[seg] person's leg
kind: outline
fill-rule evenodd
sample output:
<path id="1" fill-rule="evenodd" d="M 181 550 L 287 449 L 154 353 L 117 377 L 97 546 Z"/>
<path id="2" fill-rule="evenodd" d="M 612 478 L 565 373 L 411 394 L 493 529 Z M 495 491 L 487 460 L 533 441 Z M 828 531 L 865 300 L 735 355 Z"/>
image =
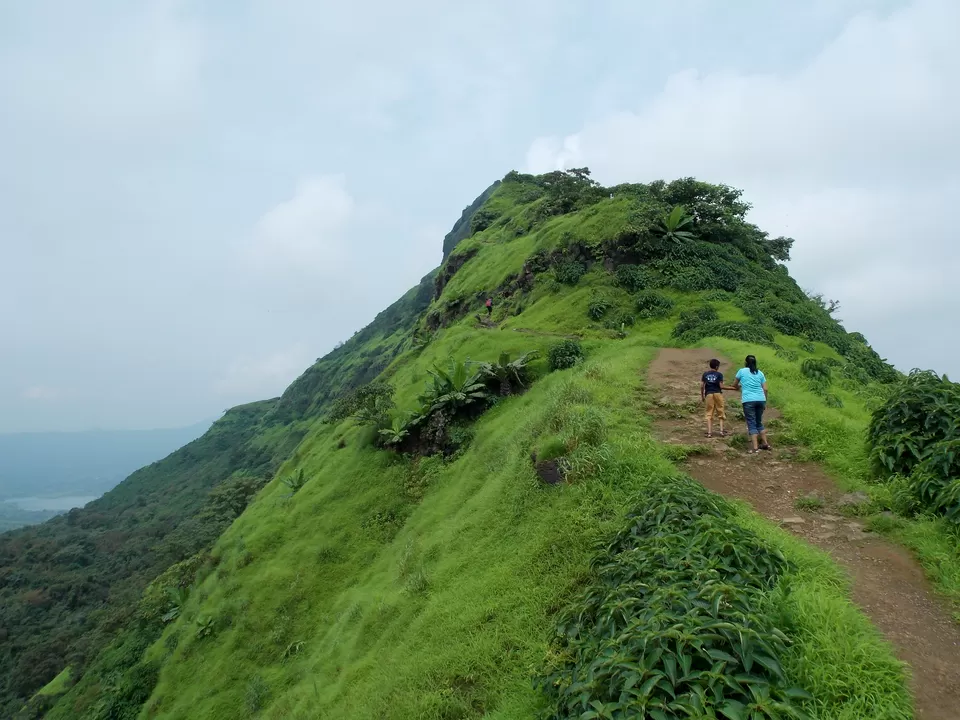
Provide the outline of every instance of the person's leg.
<path id="1" fill-rule="evenodd" d="M 721 436 L 725 436 L 724 424 L 725 420 L 725 402 L 723 394 L 719 393 L 714 395 L 715 401 L 715 409 L 717 413 L 717 417 L 719 422 L 719 427 Z"/>
<path id="2" fill-rule="evenodd" d="M 765 428 L 763 424 L 763 415 L 765 408 L 765 402 L 758 402 L 757 404 L 756 421 L 757 429 L 760 442 L 760 448 L 769 450 L 770 448 L 766 435 Z"/>
<path id="3" fill-rule="evenodd" d="M 706 432 L 708 438 L 712 436 L 712 424 L 714 409 L 713 394 L 707 394 L 705 398 Z"/>
<path id="4" fill-rule="evenodd" d="M 757 402 L 744 402 L 742 405 L 747 426 L 747 430 L 750 442 L 750 451 L 755 453 L 758 449 L 757 437 L 756 408 Z"/>

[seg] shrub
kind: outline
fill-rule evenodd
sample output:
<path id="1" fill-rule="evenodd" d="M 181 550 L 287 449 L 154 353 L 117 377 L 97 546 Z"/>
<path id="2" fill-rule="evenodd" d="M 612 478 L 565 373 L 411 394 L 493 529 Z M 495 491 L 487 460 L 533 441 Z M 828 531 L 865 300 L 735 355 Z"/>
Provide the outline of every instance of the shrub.
<path id="1" fill-rule="evenodd" d="M 629 292 L 636 292 L 647 286 L 648 274 L 641 266 L 630 264 L 619 265 L 615 273 L 615 281 L 618 286 Z"/>
<path id="2" fill-rule="evenodd" d="M 588 310 L 588 316 L 593 320 L 600 320 L 613 305 L 607 298 L 596 298 L 589 303 Z"/>
<path id="3" fill-rule="evenodd" d="M 548 363 L 551 370 L 559 370 L 573 367 L 579 363 L 584 359 L 584 353 L 581 345 L 578 340 L 566 339 L 550 347 L 548 355 Z"/>
<path id="4" fill-rule="evenodd" d="M 290 491 L 290 495 L 293 495 L 303 488 L 307 481 L 307 478 L 305 477 L 303 468 L 300 468 L 296 473 L 292 473 L 281 479 L 282 484 L 286 486 Z"/>
<path id="5" fill-rule="evenodd" d="M 786 651 L 786 637 L 772 622 L 766 600 L 786 565 L 783 557 L 733 520 L 730 505 L 688 480 L 677 479 L 654 493 L 645 506 L 628 517 L 628 523 L 593 562 L 596 579 L 562 615 L 553 648 L 536 682 L 550 701 L 544 717 L 583 718 L 615 718 L 748 717 L 747 705 L 755 703 L 765 708 L 748 713 L 751 718 L 802 718 L 798 700 L 810 700 L 808 693 L 788 687 L 779 659 Z"/>
<path id="6" fill-rule="evenodd" d="M 659 292 L 649 290 L 638 293 L 636 304 L 638 315 L 643 318 L 657 318 L 669 315 L 674 306 L 673 300 Z"/>
<path id="7" fill-rule="evenodd" d="M 529 363 L 539 355 L 536 351 L 531 351 L 520 356 L 511 362 L 509 353 L 505 352 L 501 353 L 496 363 L 478 363 L 480 375 L 484 378 L 490 390 L 502 396 L 507 396 L 524 387 L 529 375 Z"/>
<path id="8" fill-rule="evenodd" d="M 678 337 L 698 326 L 715 321 L 719 318 L 716 311 L 711 305 L 704 305 L 694 309 L 682 311 L 678 322 L 673 331 L 673 336 Z"/>
<path id="9" fill-rule="evenodd" d="M 758 324 L 733 321 L 713 321 L 696 326 L 681 335 L 679 339 L 685 343 L 695 343 L 707 337 L 723 337 L 753 344 L 766 345 L 771 343 L 773 338 L 769 330 Z"/>
<path id="10" fill-rule="evenodd" d="M 813 383 L 825 386 L 830 384 L 831 378 L 831 366 L 826 360 L 815 358 L 809 358 L 804 360 L 801 366 L 801 372 Z"/>
<path id="11" fill-rule="evenodd" d="M 554 270 L 555 275 L 558 282 L 568 285 L 576 285 L 585 273 L 586 269 L 582 263 L 572 260 L 563 260 L 555 265 Z"/>

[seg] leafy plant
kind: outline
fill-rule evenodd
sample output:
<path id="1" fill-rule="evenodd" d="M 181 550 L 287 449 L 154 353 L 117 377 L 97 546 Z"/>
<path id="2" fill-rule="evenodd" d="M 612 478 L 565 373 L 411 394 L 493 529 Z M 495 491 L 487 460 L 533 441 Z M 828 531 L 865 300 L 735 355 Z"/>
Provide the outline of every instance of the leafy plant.
<path id="1" fill-rule="evenodd" d="M 813 700 L 808 693 L 788 686 L 779 660 L 789 640 L 773 623 L 765 607 L 767 595 L 785 568 L 785 559 L 732 519 L 733 509 L 689 480 L 678 479 L 655 493 L 593 561 L 595 580 L 562 614 L 550 655 L 536 682 L 550 702 L 543 718 L 656 718 L 660 720 L 695 717 L 758 718 L 805 718 L 800 702 Z"/>
<path id="2" fill-rule="evenodd" d="M 638 293 L 636 301 L 636 306 L 639 316 L 645 318 L 654 318 L 663 317 L 669 314 L 674 306 L 673 300 L 659 292 L 651 290 L 646 290 Z"/>
<path id="3" fill-rule="evenodd" d="M 196 633 L 196 637 L 199 639 L 210 636 L 214 631 L 216 627 L 216 619 L 207 615 L 198 615 L 195 622 L 197 628 Z"/>
<path id="4" fill-rule="evenodd" d="M 409 436 L 408 420 L 399 416 L 392 417 L 390 427 L 382 428 L 377 432 L 383 444 L 389 446 L 395 446 L 400 444 L 405 438 Z"/>
<path id="5" fill-rule="evenodd" d="M 177 586 L 173 587 L 167 586 L 166 591 L 170 601 L 169 610 L 162 616 L 161 620 L 164 624 L 169 623 L 177 619 L 180 615 L 185 604 L 189 596 L 189 588 Z"/>
<path id="6" fill-rule="evenodd" d="M 326 418 L 326 422 L 340 422 L 351 416 L 362 424 L 381 425 L 385 423 L 391 411 L 394 407 L 393 394 L 393 389 L 389 384 L 381 382 L 374 382 L 359 387 L 338 398 L 333 404 Z"/>
<path id="7" fill-rule="evenodd" d="M 578 340 L 569 339 L 565 339 L 553 345 L 548 352 L 548 363 L 551 370 L 559 370 L 573 367 L 579 363 L 584 359 L 584 353 L 581 345 Z"/>
<path id="8" fill-rule="evenodd" d="M 591 301 L 588 307 L 588 316 L 594 320 L 600 320 L 613 305 L 607 298 L 598 297 Z"/>
<path id="9" fill-rule="evenodd" d="M 290 495 L 294 495 L 305 486 L 307 479 L 304 474 L 302 466 L 297 472 L 286 476 L 281 480 L 282 484 L 286 486 L 290 491 Z"/>
<path id="10" fill-rule="evenodd" d="M 679 320 L 672 333 L 674 337 L 678 337 L 701 325 L 718 320 L 718 315 L 715 309 L 712 305 L 703 305 L 696 308 L 682 311 L 680 314 Z"/>
<path id="11" fill-rule="evenodd" d="M 831 378 L 831 367 L 829 363 L 822 359 L 814 358 L 806 358 L 801 365 L 801 372 L 810 380 L 814 383 L 824 385 L 829 385 Z"/>
<path id="12" fill-rule="evenodd" d="M 576 285 L 585 273 L 587 268 L 581 263 L 574 260 L 563 260 L 555 265 L 554 270 L 555 275 L 558 282 L 568 285 Z"/>
<path id="13" fill-rule="evenodd" d="M 617 285 L 629 292 L 636 292 L 647 286 L 648 282 L 648 274 L 643 267 L 632 264 L 624 264 L 619 266 L 615 272 L 615 281 Z"/>
<path id="14" fill-rule="evenodd" d="M 494 391 L 498 392 L 500 396 L 507 396 L 515 392 L 515 387 L 524 387 L 528 378 L 530 362 L 539 356 L 535 350 L 522 355 L 511 361 L 509 353 L 505 352 L 501 353 L 496 363 L 478 363 L 480 376 L 486 379 L 490 384 L 495 385 Z"/>
<path id="15" fill-rule="evenodd" d="M 693 218 L 686 213 L 685 209 L 681 206 L 676 206 L 671 211 L 662 218 L 660 232 L 663 238 L 677 243 L 694 240 L 694 235 L 689 230 L 693 223 Z"/>
<path id="16" fill-rule="evenodd" d="M 421 401 L 430 404 L 430 410 L 445 409 L 454 415 L 467 406 L 479 401 L 487 400 L 488 396 L 480 371 L 470 371 L 468 362 L 459 362 L 451 358 L 446 369 L 436 366 L 429 371 L 432 378 L 432 383 L 421 397 Z"/>

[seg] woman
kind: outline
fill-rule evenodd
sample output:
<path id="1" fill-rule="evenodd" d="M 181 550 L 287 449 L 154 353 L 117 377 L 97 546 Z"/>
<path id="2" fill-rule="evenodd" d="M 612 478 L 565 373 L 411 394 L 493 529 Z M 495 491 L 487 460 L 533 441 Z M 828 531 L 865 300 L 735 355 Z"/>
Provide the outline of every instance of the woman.
<path id="1" fill-rule="evenodd" d="M 748 355 L 745 359 L 745 367 L 739 370 L 736 375 L 733 387 L 728 389 L 735 391 L 741 390 L 741 401 L 751 444 L 749 453 L 753 454 L 761 450 L 770 450 L 762 420 L 767 396 L 767 386 L 764 374 L 758 370 L 756 356 Z"/>

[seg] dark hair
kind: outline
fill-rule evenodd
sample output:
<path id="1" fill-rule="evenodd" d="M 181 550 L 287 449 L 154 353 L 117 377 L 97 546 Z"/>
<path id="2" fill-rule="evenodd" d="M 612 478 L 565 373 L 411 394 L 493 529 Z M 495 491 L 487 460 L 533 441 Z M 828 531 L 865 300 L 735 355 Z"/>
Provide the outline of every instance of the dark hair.
<path id="1" fill-rule="evenodd" d="M 745 359 L 745 363 L 746 367 L 750 370 L 752 374 L 758 374 L 757 361 L 754 355 L 748 355 Z"/>
<path id="2" fill-rule="evenodd" d="M 715 370 L 719 368 L 720 364 L 719 360 L 717 359 L 711 359 L 709 362 L 709 366 L 710 368 Z"/>

